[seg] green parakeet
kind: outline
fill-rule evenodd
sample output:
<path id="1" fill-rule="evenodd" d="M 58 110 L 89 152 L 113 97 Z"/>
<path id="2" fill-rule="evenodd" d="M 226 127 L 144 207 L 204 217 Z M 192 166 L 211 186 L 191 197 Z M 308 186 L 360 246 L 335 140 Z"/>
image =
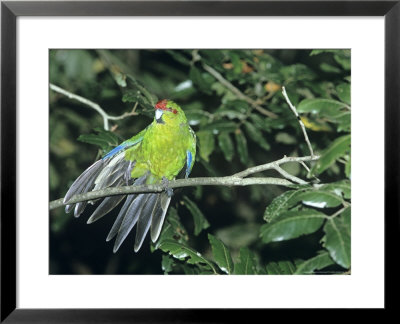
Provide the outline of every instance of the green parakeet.
<path id="1" fill-rule="evenodd" d="M 106 154 L 82 173 L 71 186 L 64 198 L 64 203 L 68 203 L 74 195 L 103 188 L 129 185 L 154 184 L 166 182 L 181 176 L 188 177 L 194 164 L 196 151 L 196 138 L 195 134 L 189 125 L 183 110 L 173 101 L 164 99 L 155 104 L 155 117 L 152 123 L 139 133 L 121 144 Z M 105 215 L 118 205 L 125 197 L 126 199 L 107 237 L 107 242 L 116 236 L 113 252 L 117 251 L 133 227 L 137 224 L 134 248 L 135 253 L 139 250 L 149 229 L 153 243 L 158 239 L 172 195 L 172 189 L 167 189 L 163 192 L 159 193 L 133 194 L 124 196 L 111 196 L 104 199 L 90 217 L 87 223 L 92 223 Z M 80 217 L 88 202 L 80 202 L 66 206 L 67 213 L 74 209 L 74 217 Z"/>

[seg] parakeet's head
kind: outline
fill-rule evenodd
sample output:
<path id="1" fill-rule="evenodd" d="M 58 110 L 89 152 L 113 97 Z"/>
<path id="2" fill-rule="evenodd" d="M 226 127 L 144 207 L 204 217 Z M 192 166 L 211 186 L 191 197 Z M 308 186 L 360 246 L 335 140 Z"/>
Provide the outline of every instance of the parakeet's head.
<path id="1" fill-rule="evenodd" d="M 170 100 L 164 99 L 159 101 L 158 101 L 155 106 L 155 119 L 157 123 L 162 124 L 167 124 L 171 122 L 179 122 L 186 121 L 186 118 L 184 113 L 182 109 L 174 102 Z"/>

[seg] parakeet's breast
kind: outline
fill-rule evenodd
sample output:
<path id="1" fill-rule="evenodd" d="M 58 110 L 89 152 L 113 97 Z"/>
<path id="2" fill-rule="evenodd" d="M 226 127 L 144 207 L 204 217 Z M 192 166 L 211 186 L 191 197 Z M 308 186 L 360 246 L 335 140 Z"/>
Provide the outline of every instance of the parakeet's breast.
<path id="1" fill-rule="evenodd" d="M 154 123 L 148 130 L 145 135 L 141 147 L 141 153 L 138 162 L 146 164 L 149 171 L 156 177 L 160 179 L 164 177 L 170 180 L 174 178 L 186 164 L 186 151 L 188 150 L 187 139 L 190 135 L 188 126 L 187 124 L 167 125 Z"/>

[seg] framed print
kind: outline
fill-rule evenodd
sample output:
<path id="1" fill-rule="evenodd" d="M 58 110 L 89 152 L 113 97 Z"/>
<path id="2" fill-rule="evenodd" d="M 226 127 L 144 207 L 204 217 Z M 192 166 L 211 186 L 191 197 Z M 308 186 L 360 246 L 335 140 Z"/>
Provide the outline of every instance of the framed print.
<path id="1" fill-rule="evenodd" d="M 120 2 L 2 1 L 1 90 L 1 320 L 10 323 L 35 321 L 44 322 L 222 321 L 236 312 L 284 308 L 391 308 L 388 282 L 395 279 L 388 264 L 395 245 L 389 239 L 398 235 L 399 91 L 399 27 L 400 4 L 396 1 L 133 1 Z"/>

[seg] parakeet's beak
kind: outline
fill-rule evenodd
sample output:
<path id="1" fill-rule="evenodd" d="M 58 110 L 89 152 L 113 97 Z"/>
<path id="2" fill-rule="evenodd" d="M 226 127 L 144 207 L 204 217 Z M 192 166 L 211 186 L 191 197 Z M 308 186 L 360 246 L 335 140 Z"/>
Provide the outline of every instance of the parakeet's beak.
<path id="1" fill-rule="evenodd" d="M 163 110 L 159 109 L 156 109 L 155 112 L 155 118 L 157 123 L 164 123 L 163 119 L 162 121 Z"/>

